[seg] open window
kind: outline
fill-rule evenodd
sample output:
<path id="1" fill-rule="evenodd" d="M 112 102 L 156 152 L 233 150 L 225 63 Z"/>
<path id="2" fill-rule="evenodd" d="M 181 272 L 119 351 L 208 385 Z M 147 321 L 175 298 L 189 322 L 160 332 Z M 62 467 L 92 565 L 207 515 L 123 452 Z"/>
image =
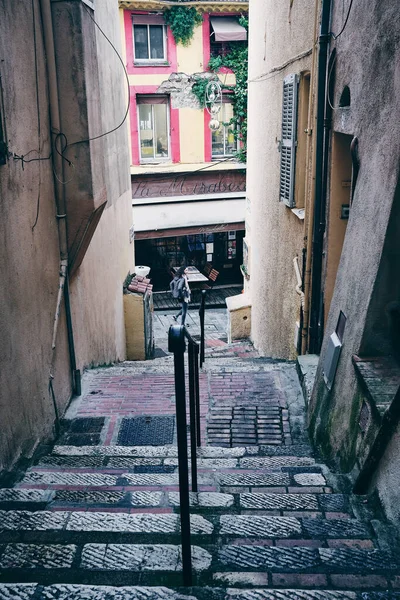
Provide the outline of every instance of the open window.
<path id="1" fill-rule="evenodd" d="M 132 15 L 133 27 L 133 40 L 134 60 L 135 64 L 156 64 L 165 63 L 167 59 L 166 28 L 164 20 L 161 15 Z"/>
<path id="2" fill-rule="evenodd" d="M 166 160 L 170 159 L 169 120 L 169 107 L 168 96 L 151 95 L 145 96 L 137 95 L 137 101 L 138 123 L 140 158 L 141 162 L 146 162 Z"/>
<path id="3" fill-rule="evenodd" d="M 239 24 L 239 20 L 238 17 L 216 17 L 212 16 L 210 19 L 210 50 L 211 56 L 218 56 L 227 54 L 232 46 L 247 45 L 247 32 L 245 28 Z"/>

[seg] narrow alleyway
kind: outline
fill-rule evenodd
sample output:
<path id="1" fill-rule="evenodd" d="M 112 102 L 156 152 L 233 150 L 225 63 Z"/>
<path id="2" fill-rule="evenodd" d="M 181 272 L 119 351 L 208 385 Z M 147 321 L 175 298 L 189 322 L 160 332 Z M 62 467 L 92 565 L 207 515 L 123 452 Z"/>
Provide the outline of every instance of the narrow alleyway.
<path id="1" fill-rule="evenodd" d="M 207 360 L 200 376 L 203 445 L 199 453 L 199 494 L 192 494 L 192 534 L 195 586 L 189 590 L 182 587 L 176 435 L 174 425 L 173 358 L 167 354 L 166 335 L 172 313 L 156 313 L 156 332 L 158 359 L 93 370 L 85 375 L 83 397 L 71 404 L 60 438 L 50 452 L 41 455 L 13 487 L 0 489 L 0 599 L 46 600 L 385 600 L 400 598 L 400 569 L 397 549 L 389 526 L 381 517 L 371 498 L 352 496 L 346 477 L 334 474 L 313 455 L 304 426 L 304 404 L 294 364 L 260 359 L 249 343 L 226 344 L 224 310 L 207 313 Z M 189 317 L 191 335 L 199 335 L 196 312 Z M 138 429 L 125 419 L 143 417 Z M 152 445 L 131 445 L 136 438 L 142 444 L 148 439 Z"/>

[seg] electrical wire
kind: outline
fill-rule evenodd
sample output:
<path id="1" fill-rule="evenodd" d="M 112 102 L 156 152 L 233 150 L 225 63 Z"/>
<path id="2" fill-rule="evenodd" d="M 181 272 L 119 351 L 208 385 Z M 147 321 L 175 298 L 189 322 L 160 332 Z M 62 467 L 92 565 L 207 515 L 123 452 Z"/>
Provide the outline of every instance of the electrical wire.
<path id="1" fill-rule="evenodd" d="M 331 65 L 328 73 L 327 86 L 327 100 L 329 105 L 332 110 L 337 110 L 338 106 L 333 106 L 330 95 L 330 84 L 333 71 L 337 59 L 337 55 L 335 52 L 335 55 Z"/>
<path id="2" fill-rule="evenodd" d="M 121 56 L 118 51 L 114 45 L 105 33 L 92 16 L 88 8 L 84 5 L 82 5 L 91 19 L 95 25 L 111 46 L 116 54 L 123 68 L 125 75 L 127 84 L 128 100 L 127 107 L 123 118 L 119 125 L 108 131 L 99 135 L 86 139 L 77 141 L 70 144 L 69 143 L 69 147 L 80 144 L 87 143 L 91 141 L 99 139 L 108 135 L 114 132 L 120 128 L 125 122 L 128 116 L 130 108 L 130 87 L 128 74 L 124 63 Z"/>
<path id="3" fill-rule="evenodd" d="M 248 83 L 256 83 L 264 81 L 269 79 L 273 77 L 279 73 L 283 70 L 288 66 L 312 54 L 313 48 L 307 50 L 288 60 L 284 63 L 278 67 L 274 67 L 268 72 L 255 77 L 252 79 L 248 79 Z"/>
<path id="4" fill-rule="evenodd" d="M 335 35 L 336 34 L 331 33 L 331 35 L 333 38 L 335 40 L 342 35 L 347 25 L 348 20 L 349 18 L 353 3 L 354 0 L 350 0 L 350 4 L 348 10 L 345 21 L 339 33 Z"/>

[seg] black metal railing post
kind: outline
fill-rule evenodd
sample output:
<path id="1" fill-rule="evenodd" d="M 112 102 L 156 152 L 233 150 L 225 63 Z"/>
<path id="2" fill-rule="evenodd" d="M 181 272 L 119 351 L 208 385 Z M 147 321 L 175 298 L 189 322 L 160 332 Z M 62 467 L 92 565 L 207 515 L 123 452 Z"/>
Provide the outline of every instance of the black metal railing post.
<path id="1" fill-rule="evenodd" d="M 182 557 L 183 581 L 185 586 L 192 586 L 192 568 L 190 534 L 190 512 L 189 489 L 188 464 L 187 435 L 186 410 L 185 381 L 184 361 L 185 343 L 185 328 L 182 326 L 170 326 L 168 346 L 169 351 L 174 353 L 174 362 L 176 409 L 179 481 L 180 507 L 181 535 Z"/>
<path id="2" fill-rule="evenodd" d="M 201 445 L 201 423 L 200 400 L 200 395 L 199 372 L 199 347 L 197 344 L 194 348 L 194 360 L 195 382 L 195 400 L 196 416 L 197 432 L 196 430 L 197 446 L 200 447 Z"/>
<path id="3" fill-rule="evenodd" d="M 190 436 L 191 458 L 191 488 L 193 492 L 198 492 L 197 475 L 197 440 L 196 442 L 197 434 L 197 426 L 198 418 L 196 406 L 196 378 L 198 381 L 198 370 L 196 371 L 195 359 L 196 348 L 198 352 L 198 346 L 195 346 L 189 343 L 188 348 L 189 381 L 189 405 L 190 409 L 189 413 L 190 421 Z"/>
<path id="4" fill-rule="evenodd" d="M 200 340 L 200 368 L 203 364 L 205 359 L 205 333 L 204 329 L 205 321 L 205 308 L 206 290 L 202 290 L 201 295 L 201 301 L 199 310 L 201 339 Z"/>

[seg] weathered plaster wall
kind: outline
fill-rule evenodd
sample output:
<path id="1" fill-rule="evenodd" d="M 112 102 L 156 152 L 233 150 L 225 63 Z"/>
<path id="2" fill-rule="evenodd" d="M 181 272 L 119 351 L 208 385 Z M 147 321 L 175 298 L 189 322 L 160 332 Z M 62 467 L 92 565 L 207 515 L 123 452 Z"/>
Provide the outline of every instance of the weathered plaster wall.
<path id="1" fill-rule="evenodd" d="M 248 152 L 247 186 L 248 208 L 246 219 L 246 235 L 250 248 L 250 283 L 245 285 L 251 296 L 252 312 L 252 340 L 261 354 L 274 357 L 290 358 L 295 355 L 294 338 L 295 324 L 299 314 L 300 300 L 295 290 L 296 282 L 292 259 L 297 255 L 301 257 L 304 233 L 303 223 L 283 204 L 279 202 L 280 155 L 278 151 L 278 141 L 281 137 L 282 92 L 284 76 L 310 70 L 311 56 L 301 59 L 276 72 L 270 72 L 274 67 L 278 67 L 301 53 L 311 49 L 314 18 L 314 3 L 310 0 L 303 2 L 294 1 L 292 9 L 288 0 L 278 3 L 268 0 L 254 0 L 250 5 L 249 63 Z"/>
<path id="2" fill-rule="evenodd" d="M 122 284 L 128 272 L 134 265 L 134 244 L 129 244 L 129 229 L 132 224 L 131 184 L 129 170 L 129 147 L 127 127 L 124 123 L 118 130 L 102 138 L 104 153 L 91 156 L 92 160 L 104 165 L 103 175 L 106 187 L 107 204 L 82 265 L 71 285 L 71 299 L 79 367 L 95 364 L 108 363 L 125 358 L 125 336 L 123 306 Z M 100 95 L 100 109 L 101 117 L 98 134 L 112 130 L 122 122 L 127 107 L 128 91 L 122 65 L 109 43 L 100 32 L 96 30 Z M 113 3 L 97 3 L 93 17 L 121 53 L 121 46 L 118 13 Z"/>
<path id="3" fill-rule="evenodd" d="M 355 440 L 358 429 L 360 398 L 351 357 L 360 351 L 375 282 L 380 264 L 399 173 L 400 139 L 399 122 L 400 66 L 400 18 L 398 7 L 391 3 L 384 3 L 375 0 L 369 4 L 368 12 L 361 4 L 354 4 L 346 29 L 337 41 L 336 86 L 333 102 L 335 107 L 333 127 L 335 131 L 357 136 L 359 140 L 360 169 L 335 285 L 314 389 L 310 406 L 310 431 L 314 440 L 327 456 L 336 460 L 346 470 L 350 470 L 355 464 Z M 335 329 L 340 309 L 347 317 L 343 348 L 333 389 L 329 395 L 322 378 L 322 361 L 325 355 L 328 337 Z M 342 28 L 347 8 L 335 3 L 331 30 L 336 33 Z M 339 99 L 345 84 L 351 88 L 351 108 L 338 108 Z M 387 452 L 388 465 L 392 460 L 398 462 L 398 452 L 392 443 L 390 458 Z M 381 489 L 388 483 L 387 467 L 377 487 Z M 386 492 L 387 497 L 395 493 L 395 477 Z"/>
<path id="4" fill-rule="evenodd" d="M 51 359 L 52 332 L 59 278 L 59 254 L 52 168 L 50 160 L 26 163 L 10 158 L 6 165 L 0 166 L 0 234 L 2 249 L 0 255 L 0 336 L 2 340 L 0 354 L 0 472 L 10 466 L 21 454 L 29 455 L 41 438 L 52 435 L 54 412 L 48 388 Z M 40 156 L 49 156 L 50 151 L 46 73 L 37 1 L 36 15 L 39 112 L 37 107 L 33 33 L 33 19 L 31 4 L 11 3 L 6 0 L 0 0 L 0 69 L 9 152 L 25 156 L 26 160 L 37 158 L 40 143 Z M 57 341 L 56 358 L 53 371 L 55 393 L 59 410 L 63 412 L 71 392 L 65 321 L 62 313 Z M 40 120 L 41 137 L 38 141 L 38 116 Z"/>
<path id="5" fill-rule="evenodd" d="M 53 325 L 59 281 L 59 250 L 51 161 L 27 162 L 23 169 L 20 161 L 10 158 L 5 166 L 0 166 L 0 233 L 2 244 L 0 259 L 1 286 L 0 295 L 0 335 L 2 340 L 0 365 L 0 471 L 9 469 L 20 456 L 29 456 L 38 443 L 53 436 L 54 410 L 48 388 L 50 369 L 54 378 L 53 383 L 58 410 L 62 416 L 71 395 L 70 368 L 64 311 L 61 313 L 54 364 L 51 370 L 51 348 Z M 71 282 L 71 301 L 78 367 L 114 361 L 125 357 L 125 342 L 122 295 L 122 282 L 133 263 L 133 245 L 129 245 L 129 228 L 132 222 L 127 132 L 125 126 L 103 139 L 103 153 L 91 155 L 91 160 L 101 165 L 107 192 L 107 206 L 82 265 Z M 39 112 L 37 108 L 32 6 L 0 0 L 0 68 L 9 151 L 27 159 L 38 158 L 39 143 L 42 158 L 51 153 L 48 114 L 47 79 L 40 21 L 39 2 L 35 1 L 37 49 Z M 98 133 L 106 132 L 122 121 L 126 105 L 122 67 L 105 40 L 97 33 L 100 86 L 103 96 L 88 99 L 100 105 L 101 120 L 98 124 Z M 119 47 L 118 8 L 111 3 L 97 3 L 93 15 L 115 44 Z M 38 142 L 38 115 L 40 119 L 41 136 Z M 33 229 L 38 209 L 37 224 Z"/>

